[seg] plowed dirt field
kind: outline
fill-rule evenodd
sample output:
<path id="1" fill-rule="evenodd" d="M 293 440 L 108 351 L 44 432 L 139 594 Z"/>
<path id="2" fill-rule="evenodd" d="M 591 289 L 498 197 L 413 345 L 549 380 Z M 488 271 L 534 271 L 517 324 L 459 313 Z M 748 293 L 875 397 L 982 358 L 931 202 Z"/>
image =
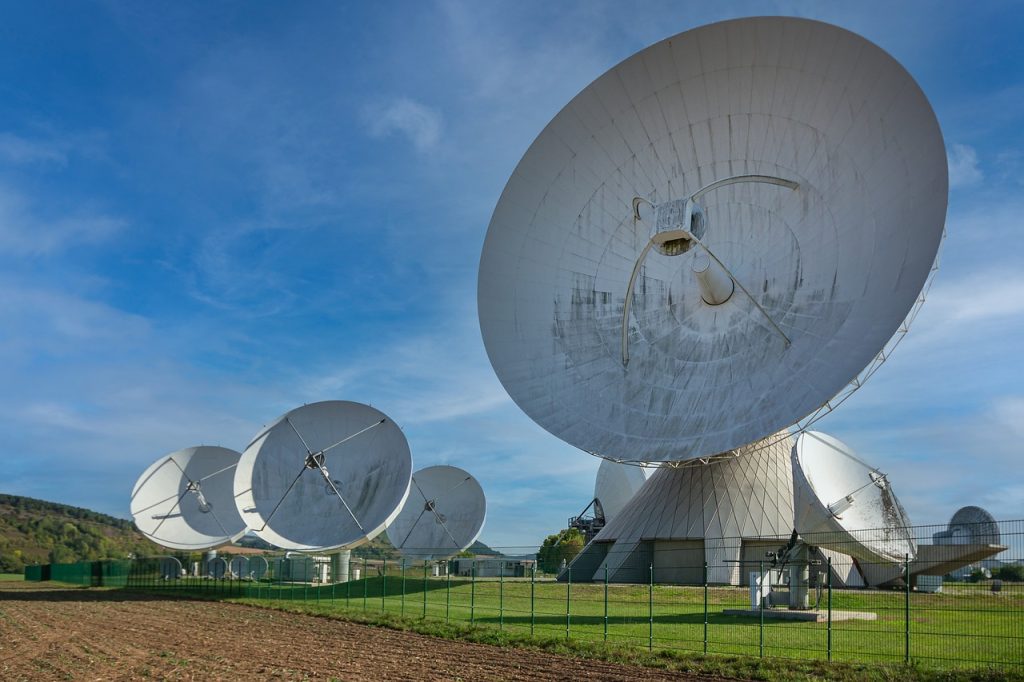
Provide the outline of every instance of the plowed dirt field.
<path id="1" fill-rule="evenodd" d="M 0 680 L 125 680 L 148 679 L 202 680 L 234 679 L 447 680 L 663 680 L 683 678 L 668 672 L 595 661 L 584 661 L 541 652 L 452 641 L 340 621 L 224 603 L 173 600 L 123 592 L 17 582 L 0 584 Z"/>

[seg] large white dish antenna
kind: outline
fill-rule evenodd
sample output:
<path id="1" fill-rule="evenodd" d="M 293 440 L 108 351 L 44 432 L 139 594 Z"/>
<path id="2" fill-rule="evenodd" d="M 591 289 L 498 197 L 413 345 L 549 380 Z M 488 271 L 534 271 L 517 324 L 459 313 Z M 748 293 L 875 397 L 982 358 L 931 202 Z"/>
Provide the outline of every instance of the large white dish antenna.
<path id="1" fill-rule="evenodd" d="M 547 431 L 588 452 L 620 461 L 679 461 L 731 451 L 778 432 L 820 409 L 848 386 L 859 386 L 920 300 L 943 235 L 948 186 L 946 154 L 938 122 L 924 94 L 907 71 L 882 49 L 854 33 L 824 23 L 796 18 L 762 17 L 721 22 L 673 36 L 633 55 L 584 88 L 542 131 L 513 172 L 495 209 L 480 259 L 478 306 L 483 340 L 496 373 L 515 402 Z"/>
<path id="2" fill-rule="evenodd" d="M 808 544 L 838 551 L 870 563 L 899 563 L 916 557 L 917 550 L 906 513 L 896 497 L 886 476 L 857 457 L 851 448 L 834 437 L 815 431 L 806 431 L 800 435 L 792 450 L 793 465 L 795 528 Z"/>
<path id="3" fill-rule="evenodd" d="M 647 479 L 643 468 L 636 466 L 618 463 L 610 460 L 603 460 L 600 465 L 596 476 L 594 492 L 595 507 L 595 515 L 602 517 L 606 524 L 616 517 L 622 509 L 644 484 Z"/>
<path id="4" fill-rule="evenodd" d="M 404 507 L 387 530 L 389 540 L 408 561 L 419 561 L 450 557 L 470 547 L 480 535 L 486 516 L 486 499 L 481 486 L 474 477 L 462 469 L 451 466 L 431 466 L 413 474 L 412 489 Z"/>
<path id="5" fill-rule="evenodd" d="M 233 478 L 241 454 L 231 449 L 214 446 L 199 446 L 176 451 L 159 459 L 146 469 L 136 482 L 131 495 L 130 509 L 135 524 L 139 531 L 161 546 L 183 550 L 202 550 L 232 542 L 245 535 L 246 527 L 233 502 Z"/>
<path id="6" fill-rule="evenodd" d="M 258 537 L 285 550 L 318 551 L 359 546 L 380 533 L 398 513 L 409 492 L 413 459 L 402 430 L 386 415 L 373 407 L 350 401 L 327 401 L 306 405 L 286 413 L 258 434 L 242 454 L 235 477 L 235 500 L 240 513 Z"/>

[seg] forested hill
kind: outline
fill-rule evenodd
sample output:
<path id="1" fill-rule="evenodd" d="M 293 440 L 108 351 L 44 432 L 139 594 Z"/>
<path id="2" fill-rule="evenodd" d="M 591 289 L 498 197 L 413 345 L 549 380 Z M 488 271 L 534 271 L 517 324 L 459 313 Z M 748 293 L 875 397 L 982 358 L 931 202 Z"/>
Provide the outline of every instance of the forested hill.
<path id="1" fill-rule="evenodd" d="M 0 494 L 0 572 L 21 572 L 26 564 L 41 563 L 56 563 L 109 558 L 124 558 L 130 553 L 145 556 L 159 553 L 158 547 L 135 529 L 132 522 L 85 509 L 26 497 Z"/>
<path id="2" fill-rule="evenodd" d="M 132 522 L 85 509 L 26 497 L 0 494 L 0 573 L 21 572 L 26 564 L 43 563 L 58 563 L 111 558 L 125 558 L 130 554 L 141 556 L 153 556 L 168 553 L 136 530 Z M 386 533 L 381 533 L 377 538 L 353 552 L 355 557 L 394 559 L 399 555 L 387 539 Z M 495 551 L 478 541 L 468 550 L 468 554 L 495 554 Z M 271 547 L 253 537 L 246 537 L 239 544 L 247 546 L 268 549 Z"/>

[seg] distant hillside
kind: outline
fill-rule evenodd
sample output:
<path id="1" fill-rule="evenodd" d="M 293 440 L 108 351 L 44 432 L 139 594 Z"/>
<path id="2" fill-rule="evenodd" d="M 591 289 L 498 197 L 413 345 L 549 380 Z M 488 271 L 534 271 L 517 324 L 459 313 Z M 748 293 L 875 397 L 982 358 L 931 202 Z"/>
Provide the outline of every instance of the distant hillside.
<path id="1" fill-rule="evenodd" d="M 41 563 L 57 563 L 110 558 L 125 558 L 130 552 L 142 556 L 160 554 L 161 550 L 135 529 L 132 522 L 81 508 L 25 497 L 0 494 L 0 572 L 21 572 L 26 564 Z"/>
<path id="2" fill-rule="evenodd" d="M 0 573 L 21 572 L 26 564 L 43 563 L 58 563 L 113 558 L 126 558 L 130 553 L 139 556 L 156 556 L 168 553 L 136 530 L 132 522 L 81 508 L 25 497 L 0 494 Z M 387 538 L 387 533 L 382 533 L 369 543 L 352 551 L 355 558 L 396 560 L 399 555 Z M 240 541 L 239 545 L 253 548 L 270 549 L 270 545 L 250 534 Z M 468 554 L 499 554 L 494 550 L 478 541 L 468 550 Z M 224 546 L 226 554 L 231 550 Z"/>

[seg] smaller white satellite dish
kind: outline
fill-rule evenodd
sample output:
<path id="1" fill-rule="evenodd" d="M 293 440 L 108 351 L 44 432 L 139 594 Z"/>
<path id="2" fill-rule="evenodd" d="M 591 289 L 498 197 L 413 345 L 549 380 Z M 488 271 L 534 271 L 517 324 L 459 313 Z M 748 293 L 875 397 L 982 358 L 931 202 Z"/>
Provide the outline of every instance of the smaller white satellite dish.
<path id="1" fill-rule="evenodd" d="M 182 565 L 177 558 L 168 556 L 169 557 L 161 557 L 159 565 L 161 577 L 165 580 L 175 580 L 181 578 L 183 572 Z"/>
<path id="2" fill-rule="evenodd" d="M 241 456 L 235 477 L 235 503 L 243 519 L 258 537 L 282 549 L 296 551 L 321 551 L 359 546 L 380 533 L 398 513 L 410 490 L 412 459 L 405 436 L 391 418 L 373 407 L 349 401 L 328 401 L 309 404 L 284 414 L 256 436 Z"/>
<path id="3" fill-rule="evenodd" d="M 231 578 L 242 579 L 246 579 L 250 578 L 249 571 L 249 562 L 248 557 L 242 556 L 234 556 L 229 563 L 229 570 Z"/>
<path id="4" fill-rule="evenodd" d="M 602 460 L 596 477 L 594 490 L 595 510 L 595 515 L 603 518 L 606 525 L 614 518 L 643 485 L 646 481 L 646 471 L 642 467 L 619 463 L 609 460 Z"/>
<path id="5" fill-rule="evenodd" d="M 240 454 L 234 450 L 213 446 L 199 446 L 176 451 L 159 459 L 144 471 L 134 486 L 131 497 L 131 513 L 137 529 L 156 543 L 168 548 L 184 550 L 203 550 L 234 541 L 245 535 L 246 527 L 233 501 L 233 481 Z"/>
<path id="6" fill-rule="evenodd" d="M 209 577 L 215 579 L 221 579 L 225 577 L 228 568 L 226 560 L 220 556 L 207 560 L 207 572 Z"/>
<path id="7" fill-rule="evenodd" d="M 266 576 L 269 570 L 269 564 L 266 558 L 261 556 L 250 557 L 248 568 L 250 577 L 254 580 L 261 580 Z"/>
<path id="8" fill-rule="evenodd" d="M 832 436 L 817 431 L 806 431 L 799 436 L 793 450 L 795 528 L 807 544 L 841 552 L 869 563 L 899 563 L 916 557 L 917 550 L 906 513 L 893 492 L 886 475 L 857 457 L 851 448 Z"/>
<path id="9" fill-rule="evenodd" d="M 407 561 L 421 561 L 450 557 L 470 547 L 477 539 L 482 529 L 486 514 L 486 500 L 481 486 L 474 477 L 462 469 L 451 466 L 431 466 L 413 474 L 411 491 L 406 503 L 387 531 L 389 539 Z"/>

